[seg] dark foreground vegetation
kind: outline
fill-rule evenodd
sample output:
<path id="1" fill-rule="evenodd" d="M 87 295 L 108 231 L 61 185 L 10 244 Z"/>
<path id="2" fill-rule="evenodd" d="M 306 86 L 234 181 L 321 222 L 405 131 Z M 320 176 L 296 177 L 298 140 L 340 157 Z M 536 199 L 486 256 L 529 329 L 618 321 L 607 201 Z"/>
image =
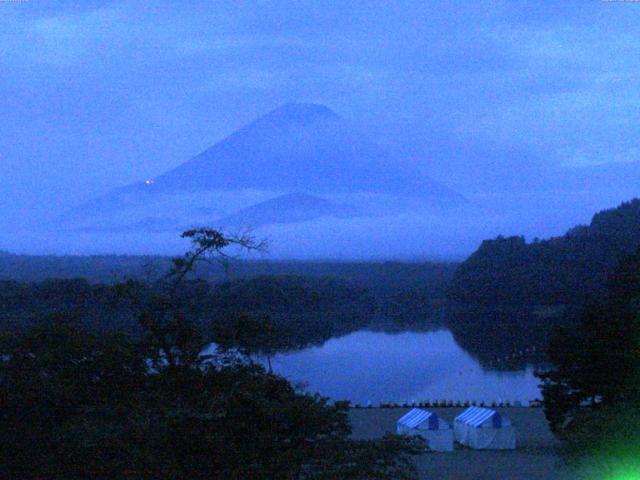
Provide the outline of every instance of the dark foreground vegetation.
<path id="1" fill-rule="evenodd" d="M 150 286 L 136 281 L 113 286 L 110 296 L 122 310 L 127 304 L 140 325 L 135 336 L 111 327 L 98 331 L 79 322 L 77 316 L 62 313 L 32 319 L 31 326 L 5 330 L 0 337 L 0 478 L 17 479 L 215 479 L 384 479 L 413 478 L 416 470 L 410 458 L 424 448 L 420 440 L 389 436 L 375 440 L 351 440 L 346 403 L 329 404 L 326 399 L 297 392 L 286 380 L 270 373 L 252 362 L 242 345 L 225 344 L 217 354 L 207 358 L 200 354 L 208 341 L 189 311 L 188 301 L 177 292 L 196 263 L 209 254 L 218 254 L 233 241 L 212 230 L 186 232 L 194 243 L 194 250 L 174 262 L 174 267 L 161 284 Z M 235 338 L 244 338 L 239 330 Z M 251 242 L 242 245 L 252 249 Z"/>
<path id="2" fill-rule="evenodd" d="M 640 249 L 636 254 L 625 258 L 610 277 L 606 294 L 603 299 L 587 302 L 576 324 L 557 329 L 547 349 L 551 368 L 540 373 L 546 416 L 553 431 L 566 441 L 566 451 L 580 468 L 589 469 L 593 478 L 633 478 L 640 469 Z"/>

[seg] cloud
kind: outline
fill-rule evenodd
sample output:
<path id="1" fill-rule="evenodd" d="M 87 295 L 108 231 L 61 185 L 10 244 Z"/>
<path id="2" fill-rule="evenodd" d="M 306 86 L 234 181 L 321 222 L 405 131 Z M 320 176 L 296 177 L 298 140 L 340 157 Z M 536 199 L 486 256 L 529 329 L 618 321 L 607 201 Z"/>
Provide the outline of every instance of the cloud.
<path id="1" fill-rule="evenodd" d="M 24 23 L 23 28 L 15 33 L 16 37 L 21 39 L 26 44 L 31 44 L 33 48 L 27 51 L 32 53 L 26 56 L 24 60 L 40 63 L 44 63 L 56 67 L 67 67 L 87 59 L 100 44 L 101 40 L 111 35 L 118 35 L 124 18 L 116 8 L 101 8 L 80 13 L 69 13 L 58 15 L 37 16 Z"/>
<path id="2" fill-rule="evenodd" d="M 0 181 L 39 186 L 29 193 L 34 200 L 45 198 L 43 192 L 69 192 L 69 199 L 86 189 L 104 189 L 156 174 L 183 161 L 241 125 L 286 101 L 305 100 L 325 103 L 344 116 L 364 123 L 381 141 L 432 170 L 443 181 L 474 183 L 484 190 L 530 188 L 529 180 L 545 168 L 620 163 L 636 156 L 632 139 L 639 121 L 640 89 L 640 11 L 632 6 L 570 1 L 542 5 L 534 0 L 449 3 L 438 1 L 358 2 L 347 1 L 199 2 L 155 2 L 148 4 L 124 0 L 111 2 L 84 2 L 76 8 L 65 2 L 29 2 L 0 6 L 3 21 L 0 25 L 0 93 L 7 101 L 0 108 L 0 151 L 3 155 Z"/>
<path id="3" fill-rule="evenodd" d="M 640 163 L 640 148 L 634 146 L 623 148 L 617 146 L 612 149 L 610 145 L 599 144 L 573 150 L 562 150 L 558 153 L 560 158 L 566 158 L 561 165 L 565 167 L 580 168 L 616 164 L 625 164 Z"/>
<path id="4" fill-rule="evenodd" d="M 174 47 L 177 54 L 186 55 L 219 54 L 218 53 L 240 52 L 243 50 L 261 48 L 289 48 L 293 47 L 300 48 L 309 48 L 309 43 L 303 38 L 298 38 L 294 36 L 275 36 L 244 34 L 230 35 L 226 34 L 212 38 L 204 38 L 200 36 L 194 37 L 187 37 L 181 40 L 178 40 Z"/>

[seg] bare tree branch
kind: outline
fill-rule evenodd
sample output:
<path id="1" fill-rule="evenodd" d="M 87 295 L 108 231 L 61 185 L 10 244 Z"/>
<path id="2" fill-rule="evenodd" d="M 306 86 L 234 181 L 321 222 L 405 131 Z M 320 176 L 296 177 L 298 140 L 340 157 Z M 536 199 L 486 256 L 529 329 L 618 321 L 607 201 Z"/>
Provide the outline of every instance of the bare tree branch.
<path id="1" fill-rule="evenodd" d="M 229 253 L 225 249 L 236 247 L 245 252 L 266 252 L 268 247 L 266 240 L 257 240 L 248 229 L 233 235 L 226 235 L 217 230 L 208 228 L 199 228 L 185 231 L 180 237 L 190 239 L 193 247 L 181 257 L 172 258 L 173 267 L 167 275 L 167 279 L 173 279 L 174 289 L 181 284 L 189 273 L 193 271 L 197 264 L 202 261 L 216 261 L 228 272 L 229 261 L 238 257 Z"/>

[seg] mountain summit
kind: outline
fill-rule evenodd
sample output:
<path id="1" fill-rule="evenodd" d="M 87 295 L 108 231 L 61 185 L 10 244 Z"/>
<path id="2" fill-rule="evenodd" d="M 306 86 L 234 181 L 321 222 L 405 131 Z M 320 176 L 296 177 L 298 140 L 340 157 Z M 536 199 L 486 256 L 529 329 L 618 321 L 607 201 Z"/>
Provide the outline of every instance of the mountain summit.
<path id="1" fill-rule="evenodd" d="M 311 124 L 315 121 L 330 119 L 340 119 L 339 115 L 324 105 L 311 103 L 287 103 L 264 115 L 257 120 L 254 124 L 258 122 L 285 125 L 300 125 Z"/>
<path id="2" fill-rule="evenodd" d="M 367 193 L 398 194 L 429 199 L 438 204 L 460 203 L 460 196 L 429 178 L 408 162 L 402 161 L 378 146 L 365 134 L 325 106 L 307 103 L 290 103 L 273 110 L 237 131 L 190 160 L 158 177 L 145 186 L 147 190 L 166 193 L 211 190 L 240 190 L 251 189 L 283 192 L 305 191 L 313 194 L 340 193 Z"/>
<path id="3" fill-rule="evenodd" d="M 155 178 L 117 189 L 68 213 L 58 222 L 67 228 L 91 232 L 175 231 L 187 225 L 227 225 L 257 227 L 262 225 L 305 224 L 321 219 L 370 218 L 420 210 L 424 212 L 446 211 L 466 202 L 463 197 L 432 180 L 412 163 L 395 156 L 377 145 L 368 135 L 345 120 L 326 106 L 309 103 L 288 103 L 262 116 L 228 136 L 193 158 Z"/>

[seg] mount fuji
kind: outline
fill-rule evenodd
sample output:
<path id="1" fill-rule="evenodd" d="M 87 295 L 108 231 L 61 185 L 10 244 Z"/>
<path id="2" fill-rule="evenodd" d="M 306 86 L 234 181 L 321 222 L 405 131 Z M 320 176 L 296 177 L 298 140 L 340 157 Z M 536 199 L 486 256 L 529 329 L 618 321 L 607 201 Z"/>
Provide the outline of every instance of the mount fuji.
<path id="1" fill-rule="evenodd" d="M 429 177 L 415 162 L 397 156 L 381 147 L 368 135 L 325 106 L 307 103 L 290 103 L 271 111 L 233 133 L 191 159 L 156 177 L 120 188 L 66 213 L 57 224 L 65 230 L 96 233 L 177 232 L 187 227 L 197 226 L 261 228 L 267 226 L 294 224 L 310 224 L 321 219 L 378 218 L 403 212 L 423 211 L 440 215 L 467 203 L 465 198 Z"/>

